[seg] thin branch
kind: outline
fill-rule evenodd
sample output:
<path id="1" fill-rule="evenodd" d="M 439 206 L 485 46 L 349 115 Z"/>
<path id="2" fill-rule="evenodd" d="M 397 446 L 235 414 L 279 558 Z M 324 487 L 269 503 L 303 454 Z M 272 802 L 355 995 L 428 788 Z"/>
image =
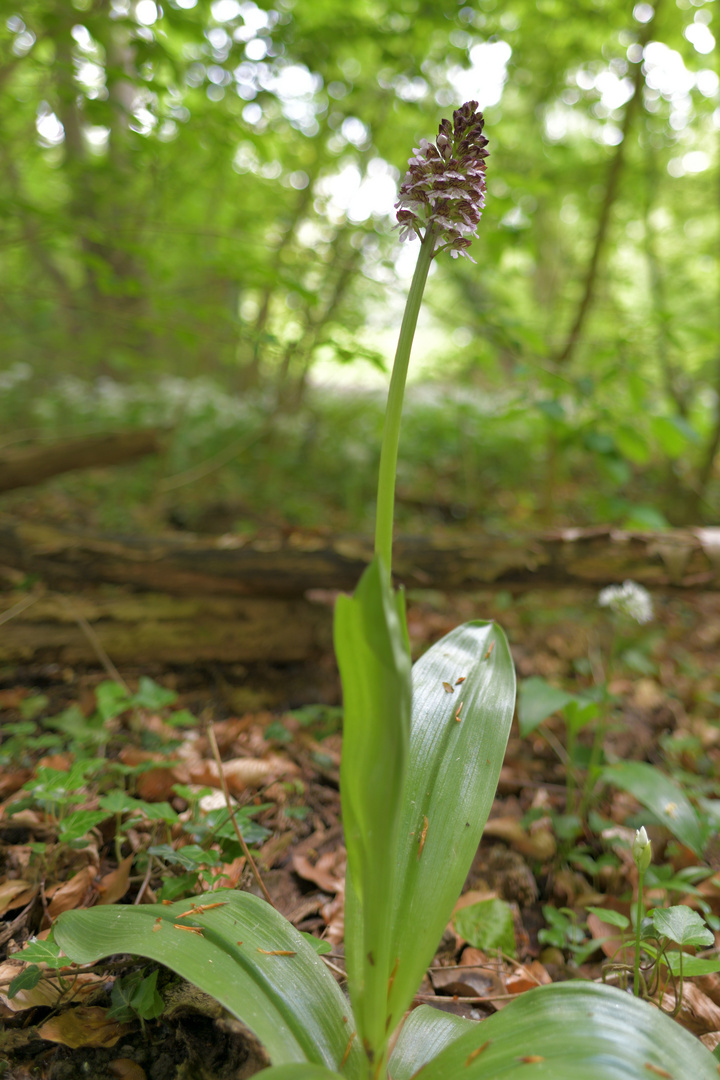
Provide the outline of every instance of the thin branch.
<path id="1" fill-rule="evenodd" d="M 640 61 L 634 65 L 632 93 L 626 105 L 622 128 L 622 136 L 609 166 L 603 201 L 600 211 L 593 248 L 585 276 L 583 291 L 572 326 L 563 346 L 555 358 L 556 364 L 566 364 L 570 362 L 578 345 L 586 319 L 594 300 L 600 260 L 608 236 L 611 213 L 617 194 L 632 126 L 641 101 L 642 89 L 644 82 L 643 65 Z M 648 42 L 661 0 L 656 0 L 654 16 L 643 26 L 639 36 L 639 44 L 643 48 Z"/>
<path id="2" fill-rule="evenodd" d="M 214 456 L 183 472 L 161 480 L 158 485 L 161 492 L 169 492 L 185 485 L 204 479 L 215 471 L 225 466 L 236 457 L 252 447 L 266 435 L 268 430 L 265 426 L 261 431 L 248 438 L 236 440 Z"/>

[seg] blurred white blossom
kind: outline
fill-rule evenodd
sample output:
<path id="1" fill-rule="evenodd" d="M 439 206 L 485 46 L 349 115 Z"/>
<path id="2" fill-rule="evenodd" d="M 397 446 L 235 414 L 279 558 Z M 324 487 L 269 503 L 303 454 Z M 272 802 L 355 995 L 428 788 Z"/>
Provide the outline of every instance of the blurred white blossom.
<path id="1" fill-rule="evenodd" d="M 614 585 L 606 587 L 599 593 L 598 604 L 602 607 L 608 607 L 611 611 L 631 618 L 641 624 L 650 622 L 654 616 L 652 601 L 650 594 L 644 587 L 633 581 L 627 580 L 621 585 Z"/>
<path id="2" fill-rule="evenodd" d="M 33 373 L 32 369 L 29 364 L 22 362 L 16 362 L 6 371 L 0 374 L 0 393 L 13 390 L 17 385 L 30 379 Z"/>

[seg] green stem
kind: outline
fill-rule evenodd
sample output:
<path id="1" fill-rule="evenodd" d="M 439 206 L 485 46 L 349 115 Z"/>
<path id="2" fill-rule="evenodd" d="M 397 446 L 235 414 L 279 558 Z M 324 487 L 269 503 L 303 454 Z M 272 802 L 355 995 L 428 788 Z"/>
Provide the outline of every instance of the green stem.
<path id="1" fill-rule="evenodd" d="M 391 571 L 395 488 L 399 440 L 404 392 L 412 344 L 436 238 L 433 230 L 429 227 L 423 239 L 407 300 L 394 361 L 386 409 L 381 451 L 378 483 L 375 540 L 375 555 L 380 556 L 388 571 Z"/>
<path id="2" fill-rule="evenodd" d="M 676 1003 L 673 1012 L 673 1017 L 677 1016 L 680 1012 L 682 1007 L 683 987 L 683 951 L 681 945 L 679 953 L 679 982 L 676 991 Z"/>
<path id="3" fill-rule="evenodd" d="M 575 791 L 575 766 L 576 734 L 574 729 L 571 724 L 566 723 L 566 742 L 568 758 L 569 759 L 566 774 L 566 814 L 573 814 L 575 811 L 575 804 L 576 800 Z"/>
<path id="4" fill-rule="evenodd" d="M 643 916 L 643 904 L 642 902 L 645 871 L 639 870 L 637 905 L 636 912 L 635 941 L 634 976 L 634 980 L 633 991 L 636 997 L 640 995 L 640 980 L 639 976 L 640 960 L 641 925 Z"/>
<path id="5" fill-rule="evenodd" d="M 587 816 L 594 786 L 599 774 L 599 768 L 603 754 L 608 727 L 608 696 L 606 690 L 600 704 L 601 710 L 600 715 L 597 717 L 591 750 L 586 772 L 582 795 L 578 813 L 583 823 Z"/>

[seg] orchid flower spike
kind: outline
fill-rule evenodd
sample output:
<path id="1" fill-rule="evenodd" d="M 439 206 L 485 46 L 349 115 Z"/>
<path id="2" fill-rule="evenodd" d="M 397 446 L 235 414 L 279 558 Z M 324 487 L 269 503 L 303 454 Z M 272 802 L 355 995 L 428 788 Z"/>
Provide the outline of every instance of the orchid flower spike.
<path id="1" fill-rule="evenodd" d="M 485 164 L 487 140 L 483 135 L 484 120 L 476 101 L 469 101 L 454 111 L 452 124 L 446 118 L 441 121 L 435 145 L 424 138 L 409 161 L 409 167 L 400 189 L 400 198 L 396 206 L 400 240 L 413 239 L 416 235 L 422 240 L 430 229 L 436 234 L 433 256 L 439 251 L 449 249 L 453 259 L 462 256 L 476 262 L 467 252 L 472 240 L 477 234 L 477 227 L 486 201 Z"/>

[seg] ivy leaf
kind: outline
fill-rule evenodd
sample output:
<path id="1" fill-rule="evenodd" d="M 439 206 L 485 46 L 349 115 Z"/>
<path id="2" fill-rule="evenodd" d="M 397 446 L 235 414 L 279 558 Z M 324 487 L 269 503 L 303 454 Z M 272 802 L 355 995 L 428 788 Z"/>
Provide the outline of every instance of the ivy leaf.
<path id="1" fill-rule="evenodd" d="M 30 990 L 34 988 L 40 980 L 41 974 L 40 968 L 35 964 L 31 964 L 14 978 L 11 982 L 8 988 L 7 995 L 9 999 L 13 998 L 22 990 Z"/>
<path id="2" fill-rule="evenodd" d="M 122 791 L 116 790 L 101 798 L 100 805 L 103 809 L 113 814 L 140 813 L 150 820 L 162 820 L 169 824 L 173 824 L 178 820 L 176 811 L 166 802 L 151 803 L 133 797 Z"/>
<path id="3" fill-rule="evenodd" d="M 144 1020 L 156 1019 L 164 1012 L 164 1002 L 157 989 L 158 970 L 156 969 L 146 976 L 141 972 L 135 972 L 116 980 L 111 993 L 112 1004 L 107 1016 L 122 1022 L 130 1021 L 137 1015 Z"/>
<path id="4" fill-rule="evenodd" d="M 188 845 L 176 851 L 168 845 L 157 845 L 149 847 L 148 854 L 157 856 L 170 865 L 179 865 L 188 870 L 196 870 L 203 866 L 208 867 L 217 865 L 222 861 L 214 852 L 206 851 L 197 845 Z"/>
<path id="5" fill-rule="evenodd" d="M 172 704 L 176 701 L 178 696 L 176 692 L 163 687 L 147 676 L 140 676 L 138 692 L 132 697 L 130 703 L 133 705 L 149 709 L 156 710 Z"/>
<path id="6" fill-rule="evenodd" d="M 59 836 L 60 842 L 69 843 L 83 837 L 96 825 L 108 818 L 108 813 L 104 811 L 77 810 L 67 815 L 60 825 Z"/>
<path id="7" fill-rule="evenodd" d="M 97 706 L 97 710 L 103 721 L 108 721 L 120 715 L 130 707 L 130 696 L 124 687 L 114 681 L 106 680 L 98 685 L 95 690 Z"/>
<path id="8" fill-rule="evenodd" d="M 44 964 L 51 968 L 56 969 L 69 966 L 70 962 L 66 956 L 60 956 L 60 948 L 52 938 L 48 937 L 45 941 L 37 940 L 33 941 L 23 949 L 18 958 L 31 963 Z"/>

